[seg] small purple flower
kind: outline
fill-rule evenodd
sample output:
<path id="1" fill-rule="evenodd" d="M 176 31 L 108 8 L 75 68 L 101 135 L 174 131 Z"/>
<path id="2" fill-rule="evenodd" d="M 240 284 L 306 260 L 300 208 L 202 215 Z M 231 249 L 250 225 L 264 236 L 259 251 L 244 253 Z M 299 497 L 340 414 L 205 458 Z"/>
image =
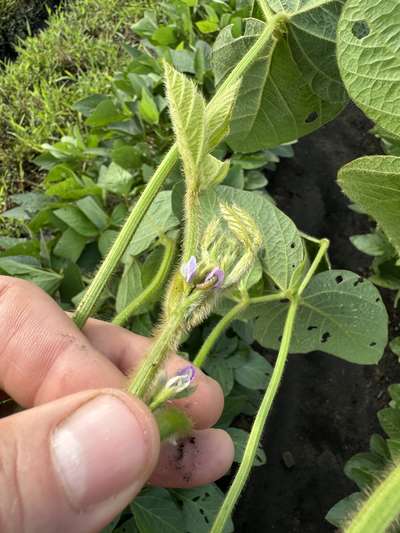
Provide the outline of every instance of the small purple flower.
<path id="1" fill-rule="evenodd" d="M 194 366 L 192 365 L 188 365 L 180 370 L 175 374 L 178 376 L 188 376 L 188 377 L 190 380 L 191 383 L 195 377 L 196 373 L 196 370 Z"/>
<path id="2" fill-rule="evenodd" d="M 205 284 L 206 283 L 210 281 L 214 278 L 217 280 L 214 286 L 214 288 L 218 289 L 221 288 L 224 281 L 225 275 L 223 270 L 218 267 L 216 267 L 206 276 L 205 280 Z"/>
<path id="3" fill-rule="evenodd" d="M 177 372 L 174 377 L 170 378 L 166 383 L 165 388 L 170 390 L 174 392 L 174 395 L 182 392 L 190 387 L 194 379 L 196 374 L 196 370 L 192 365 L 188 365 Z"/>
<path id="4" fill-rule="evenodd" d="M 195 256 L 191 256 L 188 262 L 183 264 L 180 271 L 187 283 L 191 283 L 197 271 L 197 261 Z"/>

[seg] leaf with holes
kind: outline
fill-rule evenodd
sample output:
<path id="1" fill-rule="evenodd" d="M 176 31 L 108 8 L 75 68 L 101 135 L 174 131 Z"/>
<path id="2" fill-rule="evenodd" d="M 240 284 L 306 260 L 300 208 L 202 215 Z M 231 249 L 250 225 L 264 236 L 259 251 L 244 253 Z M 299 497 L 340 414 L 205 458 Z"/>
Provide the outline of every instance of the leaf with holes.
<path id="1" fill-rule="evenodd" d="M 338 177 L 339 184 L 343 190 L 350 198 L 354 202 L 361 207 L 364 212 L 375 219 L 396 249 L 400 254 L 400 158 L 392 156 L 373 156 L 360 158 L 344 166 L 340 171 Z"/>
<path id="2" fill-rule="evenodd" d="M 320 350 L 354 363 L 363 364 L 376 364 L 382 357 L 388 336 L 388 316 L 378 290 L 368 281 L 348 271 L 334 270 L 316 274 L 302 295 L 301 304 L 297 316 L 290 351 L 294 353 L 305 353 Z M 289 304 L 277 302 L 260 306 L 255 328 L 255 338 L 262 345 L 269 348 L 278 349 Z"/>
<path id="3" fill-rule="evenodd" d="M 181 524 L 180 532 L 185 531 L 192 533 L 209 533 L 212 524 L 222 504 L 224 497 L 224 493 L 214 484 L 212 484 L 192 489 L 184 490 L 176 490 L 172 492 L 178 499 L 183 506 L 184 524 Z M 229 518 L 222 533 L 229 533 L 233 532 L 233 524 Z"/>
<path id="4" fill-rule="evenodd" d="M 252 152 L 292 141 L 313 131 L 336 116 L 343 106 L 345 98 L 337 70 L 334 54 L 335 41 L 332 36 L 335 31 L 335 22 L 328 32 L 327 26 L 323 26 L 326 7 L 322 6 L 313 10 L 288 14 L 288 32 L 281 32 L 279 38 L 269 41 L 259 58 L 247 71 L 243 77 L 232 120 L 228 142 L 233 149 L 240 152 Z M 255 19 L 246 19 L 241 37 L 233 37 L 232 26 L 225 27 L 219 35 L 214 45 L 213 56 L 213 68 L 217 85 L 223 81 L 258 38 L 265 28 L 265 23 Z M 329 13 L 336 20 L 339 10 Z"/>
<path id="5" fill-rule="evenodd" d="M 381 127 L 396 136 L 400 135 L 400 3 L 396 0 L 347 0 L 338 27 L 338 44 L 337 51 L 339 65 L 343 80 L 351 98 L 365 113 Z"/>
<path id="6" fill-rule="evenodd" d="M 284 289 L 288 288 L 292 274 L 303 260 L 304 252 L 301 238 L 297 229 L 293 222 L 264 196 L 245 191 L 238 190 L 228 186 L 220 186 L 213 190 L 206 191 L 201 194 L 201 214 L 203 228 L 219 213 L 219 202 L 233 203 L 247 211 L 256 221 L 263 236 L 264 246 L 263 268 L 279 288 Z"/>

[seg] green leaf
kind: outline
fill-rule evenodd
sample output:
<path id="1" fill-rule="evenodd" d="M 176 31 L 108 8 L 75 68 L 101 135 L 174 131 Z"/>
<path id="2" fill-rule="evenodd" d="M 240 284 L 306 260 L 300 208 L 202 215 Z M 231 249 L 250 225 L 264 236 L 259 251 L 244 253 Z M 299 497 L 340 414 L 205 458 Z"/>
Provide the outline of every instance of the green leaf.
<path id="1" fill-rule="evenodd" d="M 324 101 L 344 103 L 348 99 L 341 80 L 336 58 L 336 31 L 339 17 L 342 10 L 343 0 L 300 0 L 293 1 L 267 0 L 270 6 L 277 12 L 283 11 L 289 14 L 288 29 L 288 42 L 293 57 L 304 78 L 314 93 Z"/>
<path id="2" fill-rule="evenodd" d="M 373 453 L 358 453 L 352 457 L 346 464 L 344 469 L 346 476 L 353 480 L 358 485 L 360 489 L 367 489 L 376 483 L 381 477 L 383 469 L 385 465 L 385 459 Z"/>
<path id="3" fill-rule="evenodd" d="M 380 424 L 385 432 L 390 438 L 398 440 L 400 439 L 400 409 L 389 408 L 381 409 L 378 413 L 378 417 Z"/>
<path id="4" fill-rule="evenodd" d="M 233 369 L 228 366 L 225 359 L 222 357 L 209 357 L 206 362 L 204 369 L 207 373 L 207 374 L 218 382 L 223 390 L 224 396 L 228 396 L 233 388 L 234 382 L 234 378 Z"/>
<path id="5" fill-rule="evenodd" d="M 18 277 L 30 281 L 34 283 L 50 294 L 53 294 L 57 289 L 62 279 L 62 276 L 54 272 L 43 270 L 21 262 L 16 258 L 10 258 L 4 257 L 0 259 L 0 271 L 8 275 Z"/>
<path id="6" fill-rule="evenodd" d="M 120 121 L 126 118 L 124 114 L 120 112 L 111 99 L 105 99 L 100 102 L 86 120 L 85 123 L 87 125 L 95 128 L 99 128 L 104 127 L 112 123 Z"/>
<path id="7" fill-rule="evenodd" d="M 355 235 L 350 238 L 352 244 L 360 251 L 368 255 L 377 257 L 386 255 L 389 251 L 389 256 L 392 255 L 393 250 L 389 243 L 386 240 L 382 234 L 376 233 L 369 233 L 371 234 Z"/>
<path id="8" fill-rule="evenodd" d="M 100 237 L 98 241 L 98 248 L 100 252 L 103 257 L 108 253 L 113 243 L 117 237 L 119 233 L 118 231 L 114 230 L 107 230 L 103 232 L 102 232 Z"/>
<path id="9" fill-rule="evenodd" d="M 130 145 L 123 145 L 121 146 L 114 146 L 111 155 L 112 161 L 121 167 L 127 170 L 132 170 L 140 167 L 142 160 L 142 155 L 140 152 L 140 150 Z"/>
<path id="10" fill-rule="evenodd" d="M 108 167 L 102 166 L 100 170 L 100 173 L 98 181 L 98 185 L 104 189 L 119 195 L 124 195 L 129 193 L 134 180 L 130 172 L 129 172 L 115 163 L 113 161 Z"/>
<path id="11" fill-rule="evenodd" d="M 71 205 L 58 209 L 53 212 L 55 216 L 75 231 L 80 235 L 88 238 L 97 236 L 98 230 L 94 224 L 84 215 L 78 207 Z"/>
<path id="12" fill-rule="evenodd" d="M 138 533 L 139 530 L 138 530 L 135 519 L 131 518 L 125 522 L 120 526 L 116 529 L 112 530 L 113 532 L 114 533 Z M 105 532 L 100 532 L 103 533 Z"/>
<path id="13" fill-rule="evenodd" d="M 329 102 L 320 98 L 309 84 L 314 81 L 316 69 L 308 68 L 308 63 L 304 62 L 304 55 L 311 52 L 303 52 L 300 64 L 297 63 L 290 46 L 291 40 L 282 33 L 279 39 L 269 42 L 258 60 L 248 69 L 243 77 L 231 124 L 231 131 L 227 141 L 233 149 L 239 152 L 252 152 L 292 141 L 313 131 L 334 117 L 343 108 L 343 102 Z M 217 85 L 225 79 L 239 61 L 256 41 L 265 28 L 265 23 L 255 19 L 246 19 L 242 35 L 236 38 L 232 34 L 232 26 L 228 26 L 222 30 L 215 42 L 213 52 L 213 68 Z M 307 31 L 314 31 L 314 26 L 309 22 L 311 26 Z M 298 33 L 304 30 L 296 29 Z M 309 32 L 305 37 L 310 38 Z M 327 40 L 322 40 L 323 45 Z"/>
<path id="14" fill-rule="evenodd" d="M 109 217 L 96 200 L 92 196 L 88 196 L 77 201 L 76 204 L 85 216 L 100 230 L 104 230 L 108 226 L 109 222 Z"/>
<path id="15" fill-rule="evenodd" d="M 141 273 L 140 267 L 137 261 L 133 259 L 130 264 L 126 265 L 122 276 L 118 286 L 116 301 L 116 310 L 118 313 L 124 309 L 134 298 L 140 294 L 143 288 L 142 286 Z"/>
<path id="16" fill-rule="evenodd" d="M 158 194 L 138 227 L 134 236 L 126 251 L 125 257 L 131 255 L 135 256 L 146 250 L 156 238 L 165 233 L 169 230 L 177 226 L 179 222 L 173 213 L 171 199 L 171 191 L 163 191 Z"/>
<path id="17" fill-rule="evenodd" d="M 400 357 L 400 336 L 398 336 L 391 340 L 390 344 L 389 345 L 392 352 L 399 357 Z"/>
<path id="18" fill-rule="evenodd" d="M 175 70 L 173 67 L 166 63 L 165 66 L 166 88 L 170 113 L 176 137 L 179 150 L 187 176 L 193 179 L 197 174 L 203 157 L 206 151 L 206 136 L 205 101 L 192 81 L 184 75 Z"/>
<path id="19" fill-rule="evenodd" d="M 346 165 L 339 171 L 338 180 L 340 186 L 349 198 L 361 207 L 365 213 L 375 219 L 395 248 L 400 254 L 400 158 L 392 156 L 372 156 L 358 159 Z"/>
<path id="20" fill-rule="evenodd" d="M 217 21 L 213 20 L 204 20 L 196 22 L 196 24 L 197 28 L 203 33 L 205 34 L 212 33 L 217 31 L 219 27 Z"/>
<path id="21" fill-rule="evenodd" d="M 333 525 L 342 529 L 348 522 L 349 517 L 353 515 L 358 509 L 360 504 L 364 497 L 361 493 L 357 492 L 350 495 L 341 500 L 333 506 L 327 514 L 325 518 L 329 523 Z"/>
<path id="22" fill-rule="evenodd" d="M 152 34 L 151 38 L 153 42 L 161 46 L 169 46 L 173 45 L 176 41 L 176 36 L 174 28 L 169 26 L 161 26 Z"/>
<path id="23" fill-rule="evenodd" d="M 263 268 L 280 289 L 288 288 L 292 274 L 303 260 L 304 252 L 301 239 L 297 229 L 293 222 L 264 196 L 245 191 L 241 191 L 228 186 L 220 186 L 213 190 L 205 191 L 201 194 L 202 218 L 203 227 L 218 214 L 218 206 L 220 202 L 233 203 L 249 212 L 257 222 L 263 236 L 264 247 Z"/>
<path id="24" fill-rule="evenodd" d="M 212 524 L 223 502 L 224 496 L 221 490 L 216 485 L 212 484 L 193 489 L 179 490 L 174 490 L 173 493 L 180 501 L 183 506 L 184 523 L 180 525 L 180 533 L 183 531 L 193 533 L 209 533 L 210 529 L 210 524 Z M 233 532 L 233 525 L 231 520 L 229 519 L 222 533 L 229 533 Z"/>
<path id="25" fill-rule="evenodd" d="M 61 236 L 54 247 L 53 252 L 56 256 L 71 260 L 72 262 L 76 262 L 79 258 L 87 242 L 87 238 L 82 236 L 73 229 L 69 227 Z"/>
<path id="26" fill-rule="evenodd" d="M 230 128 L 230 124 L 236 100 L 240 90 L 241 80 L 228 87 L 223 91 L 219 91 L 211 101 L 207 107 L 206 117 L 207 125 L 207 150 L 210 151 L 215 147 L 228 135 Z"/>
<path id="27" fill-rule="evenodd" d="M 141 99 L 139 103 L 139 112 L 141 117 L 147 122 L 152 125 L 159 124 L 159 112 L 155 101 L 148 91 L 144 88 L 142 88 L 142 95 Z"/>
<path id="28" fill-rule="evenodd" d="M 131 509 L 135 519 L 138 529 L 140 533 L 182 533 L 182 529 L 183 515 L 170 493 L 166 489 L 153 487 L 147 489 L 137 496 L 131 505 Z"/>
<path id="29" fill-rule="evenodd" d="M 256 352 L 250 349 L 247 353 L 239 354 L 235 357 L 239 359 L 240 357 L 240 366 L 235 369 L 235 379 L 240 385 L 253 390 L 266 389 L 273 369 L 266 359 Z"/>
<path id="30" fill-rule="evenodd" d="M 395 135 L 400 135 L 400 58 L 397 45 L 400 38 L 400 3 L 396 0 L 386 0 L 382 2 L 375 0 L 348 0 L 345 5 L 338 28 L 338 47 L 337 51 L 340 70 L 348 92 L 353 101 L 373 120 L 381 127 Z"/>
<path id="31" fill-rule="evenodd" d="M 242 463 L 243 456 L 247 443 L 249 436 L 248 432 L 238 428 L 233 427 L 226 430 L 231 437 L 234 443 L 235 449 L 235 454 L 234 461 L 238 463 Z M 256 455 L 252 466 L 261 466 L 266 463 L 266 459 L 265 452 L 260 444 L 257 449 Z"/>
<path id="32" fill-rule="evenodd" d="M 317 349 L 354 363 L 363 364 L 375 364 L 380 360 L 387 342 L 388 319 L 386 310 L 378 291 L 370 282 L 348 271 L 334 270 L 320 273 L 313 278 L 303 294 L 295 325 L 290 351 L 294 353 L 307 353 Z M 260 306 L 255 327 L 255 338 L 262 345 L 269 348 L 278 349 L 289 304 L 277 302 Z"/>

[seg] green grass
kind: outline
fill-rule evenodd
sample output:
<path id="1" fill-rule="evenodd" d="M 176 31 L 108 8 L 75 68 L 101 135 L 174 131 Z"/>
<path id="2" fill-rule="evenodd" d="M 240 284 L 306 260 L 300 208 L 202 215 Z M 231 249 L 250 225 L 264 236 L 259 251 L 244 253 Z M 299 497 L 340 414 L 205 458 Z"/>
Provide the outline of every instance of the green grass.
<path id="1" fill-rule="evenodd" d="M 43 142 L 50 142 L 66 132 L 77 120 L 77 114 L 71 110 L 71 104 L 86 95 L 107 90 L 113 73 L 129 59 L 121 44 L 134 40 L 131 25 L 142 13 L 152 0 L 70 0 L 69 6 L 50 17 L 48 27 L 36 36 L 27 38 L 18 48 L 19 57 L 14 63 L 6 64 L 0 75 L 0 208 L 7 204 L 7 198 L 11 193 L 25 189 L 38 180 L 37 171 L 30 161 Z"/>
<path id="2" fill-rule="evenodd" d="M 0 0 L 0 57 L 5 53 L 9 53 L 12 49 L 13 45 L 21 38 L 25 37 L 30 31 L 30 27 L 35 28 L 40 21 L 46 16 L 48 7 L 58 3 L 50 0 L 46 1 L 40 0 Z"/>

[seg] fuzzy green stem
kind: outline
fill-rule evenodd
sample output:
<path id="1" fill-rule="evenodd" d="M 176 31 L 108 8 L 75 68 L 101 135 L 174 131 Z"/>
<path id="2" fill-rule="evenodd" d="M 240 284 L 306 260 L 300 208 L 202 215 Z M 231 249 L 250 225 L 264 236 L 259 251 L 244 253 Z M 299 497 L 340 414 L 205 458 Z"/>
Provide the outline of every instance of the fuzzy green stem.
<path id="1" fill-rule="evenodd" d="M 253 425 L 245 450 L 241 464 L 211 530 L 211 533 L 222 533 L 223 529 L 233 510 L 238 500 L 251 470 L 264 427 L 280 384 L 289 352 L 291 340 L 293 333 L 297 310 L 300 304 L 301 296 L 317 269 L 329 246 L 329 241 L 323 238 L 320 242 L 320 248 L 313 261 L 296 294 L 279 294 L 280 298 L 290 297 L 290 304 L 284 327 L 281 343 L 274 369 L 271 379 L 261 404 L 254 421 Z M 260 297 L 265 300 L 266 297 Z"/>
<path id="2" fill-rule="evenodd" d="M 185 197 L 185 231 L 183 249 L 183 256 L 182 258 L 183 262 L 187 262 L 191 256 L 195 256 L 198 243 L 198 231 L 200 215 L 199 192 L 197 186 L 187 190 Z"/>
<path id="3" fill-rule="evenodd" d="M 249 303 L 248 298 L 242 300 L 231 309 L 216 325 L 206 339 L 194 360 L 193 364 L 199 368 L 203 366 L 209 354 L 220 336 L 227 327 L 248 307 Z"/>
<path id="4" fill-rule="evenodd" d="M 345 529 L 345 533 L 385 533 L 398 518 L 400 514 L 400 465 L 397 465 L 377 487 L 372 493 L 361 505 L 351 522 Z"/>
<path id="5" fill-rule="evenodd" d="M 164 323 L 154 341 L 150 350 L 128 388 L 128 392 L 143 399 L 150 386 L 157 374 L 161 366 L 167 358 L 172 346 L 176 345 L 179 342 L 181 334 L 181 326 L 183 321 L 186 308 L 180 307 L 170 316 L 168 321 Z"/>
<path id="6" fill-rule="evenodd" d="M 126 249 L 143 217 L 178 159 L 178 150 L 175 143 L 170 149 L 155 172 L 129 216 L 101 266 L 91 283 L 75 312 L 73 318 L 78 327 L 82 328 L 92 312 L 98 299 Z M 273 16 L 257 40 L 239 62 L 221 85 L 213 98 L 215 98 L 242 77 L 246 70 L 257 58 L 271 37 L 274 30 L 286 17 L 281 14 Z"/>
<path id="7" fill-rule="evenodd" d="M 73 319 L 78 327 L 82 328 L 91 314 L 98 299 L 102 293 L 105 286 L 119 262 L 140 222 L 147 211 L 168 175 L 174 166 L 178 158 L 178 151 L 175 144 L 168 152 L 148 184 L 128 217 L 105 259 L 95 276 L 78 306 L 74 314 Z"/>
<path id="8" fill-rule="evenodd" d="M 112 323 L 121 326 L 123 326 L 135 312 L 149 300 L 164 284 L 167 278 L 176 253 L 176 241 L 167 237 L 163 237 L 161 241 L 165 248 L 165 249 L 162 261 L 158 271 L 148 286 L 113 319 Z"/>
<path id="9" fill-rule="evenodd" d="M 272 375 L 267 389 L 255 419 L 253 425 L 244 453 L 239 469 L 211 529 L 211 533 L 221 533 L 235 506 L 242 491 L 251 470 L 262 435 L 265 423 L 270 411 L 281 381 L 288 356 L 295 320 L 298 304 L 298 300 L 294 299 L 290 305 L 285 323 L 282 339 L 278 355 Z"/>

